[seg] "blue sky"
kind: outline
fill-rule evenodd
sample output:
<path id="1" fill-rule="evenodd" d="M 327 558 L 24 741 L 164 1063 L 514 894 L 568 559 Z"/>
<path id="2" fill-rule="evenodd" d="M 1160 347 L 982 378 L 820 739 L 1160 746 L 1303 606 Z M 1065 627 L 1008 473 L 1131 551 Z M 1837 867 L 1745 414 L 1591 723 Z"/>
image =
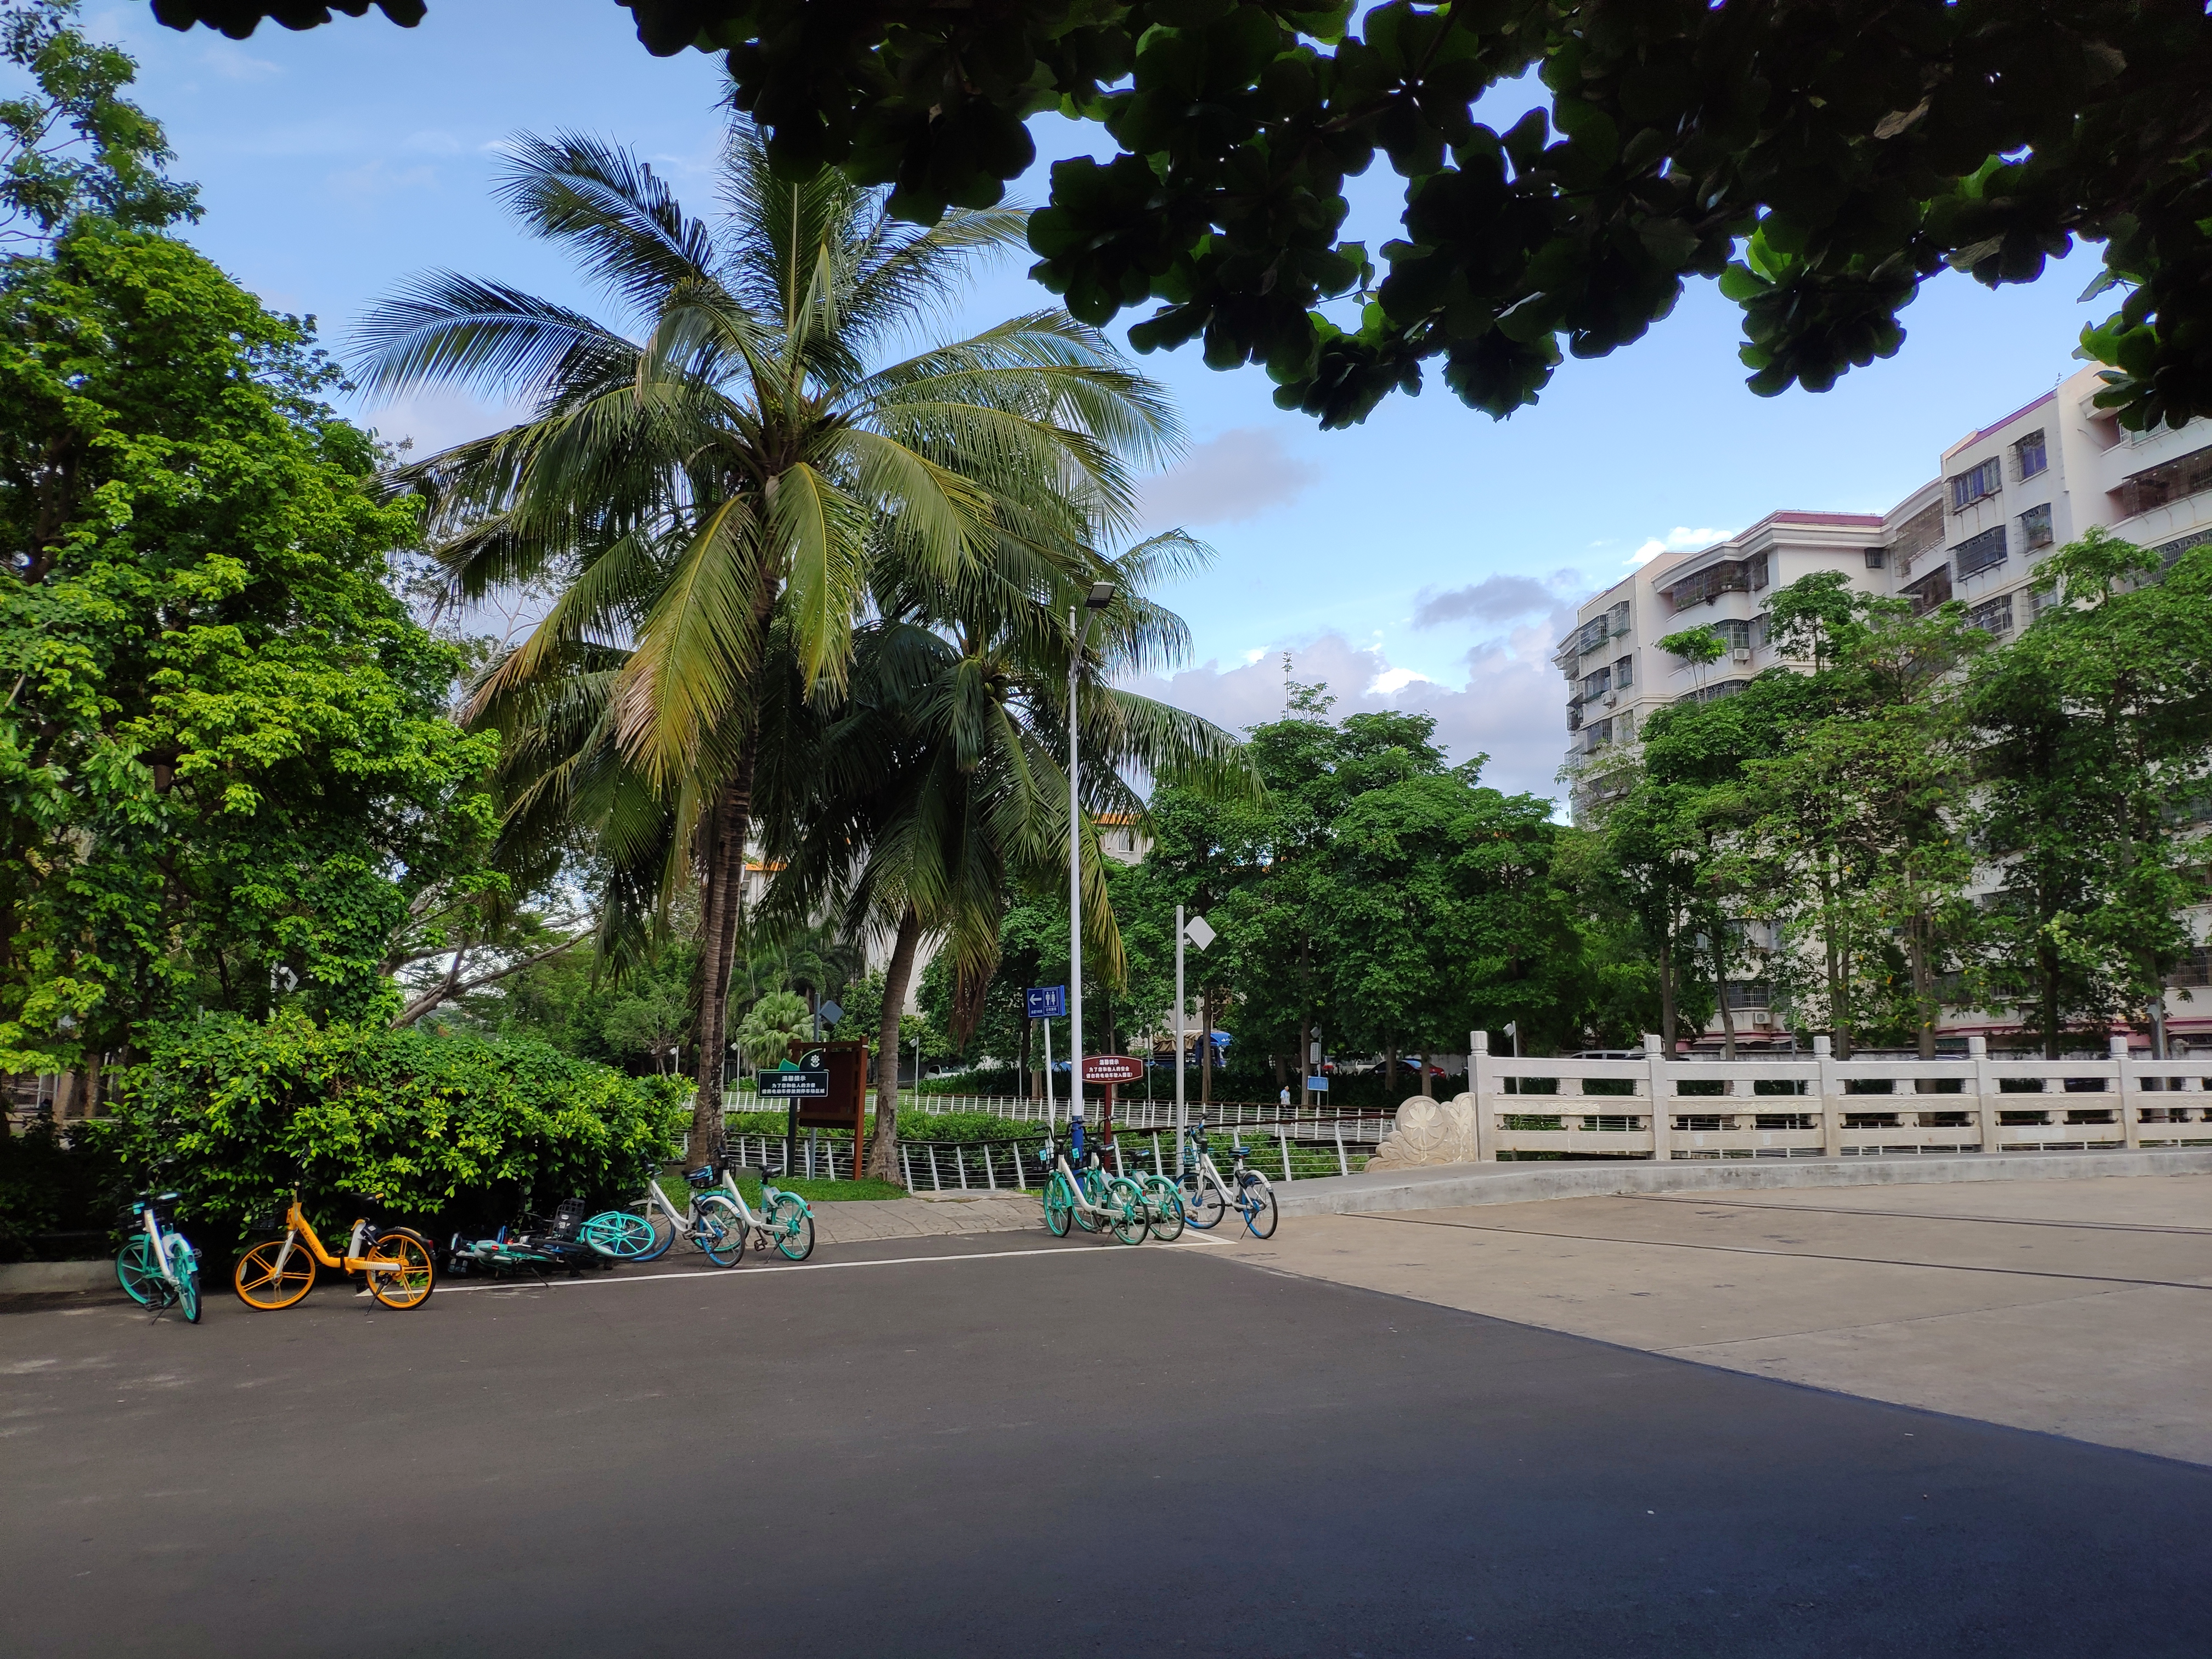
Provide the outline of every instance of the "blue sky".
<path id="1" fill-rule="evenodd" d="M 1547 794 L 1565 743 L 1564 689 L 1547 658 L 1574 601 L 1619 579 L 1654 541 L 1697 544 L 1781 507 L 1885 510 L 1931 475 L 1945 445 L 2037 396 L 2069 371 L 2094 256 L 2080 251 L 2034 286 L 1993 295 L 1955 276 L 1938 279 L 1904 315 L 1910 337 L 1899 357 L 1852 374 L 1832 392 L 1759 399 L 1743 390 L 1735 309 L 1700 284 L 1645 339 L 1604 361 L 1566 363 L 1538 405 L 1497 423 L 1432 386 L 1419 398 L 1394 399 L 1357 430 L 1330 434 L 1273 409 L 1264 374 L 1208 371 L 1193 350 L 1140 359 L 1178 398 L 1194 441 L 1190 458 L 1147 496 L 1157 523 L 1182 523 L 1219 550 L 1218 564 L 1165 595 L 1193 623 L 1196 660 L 1157 691 L 1236 726 L 1280 712 L 1285 649 L 1302 679 L 1327 679 L 1344 707 L 1397 706 L 1431 712 L 1456 758 L 1488 752 L 1492 782 Z M 201 182 L 207 214 L 191 238 L 273 307 L 316 314 L 333 346 L 364 303 L 416 270 L 439 264 L 501 278 L 573 303 L 597 303 L 549 251 L 519 236 L 489 197 L 501 141 L 514 131 L 574 128 L 617 137 L 647 155 L 695 206 L 708 205 L 718 132 L 718 61 L 697 53 L 651 58 L 612 0 L 434 0 L 424 25 L 403 32 L 374 15 L 295 35 L 266 24 L 247 42 L 160 28 L 145 5 L 88 2 L 87 22 L 141 58 L 140 100 L 168 127 L 181 175 Z M 500 412 L 455 395 L 358 412 L 388 434 L 435 447 L 490 428 Z M 1017 258 L 979 280 L 967 310 L 977 325 L 1049 301 Z M 1355 231 L 1376 246 L 1394 231 L 1395 183 L 1381 163 L 1354 186 Z M 1037 124 L 1041 166 L 1018 194 L 1040 203 L 1049 160 L 1097 147 L 1103 134 L 1052 119 Z M 1510 121 L 1527 94 L 1505 88 L 1492 118 Z"/>

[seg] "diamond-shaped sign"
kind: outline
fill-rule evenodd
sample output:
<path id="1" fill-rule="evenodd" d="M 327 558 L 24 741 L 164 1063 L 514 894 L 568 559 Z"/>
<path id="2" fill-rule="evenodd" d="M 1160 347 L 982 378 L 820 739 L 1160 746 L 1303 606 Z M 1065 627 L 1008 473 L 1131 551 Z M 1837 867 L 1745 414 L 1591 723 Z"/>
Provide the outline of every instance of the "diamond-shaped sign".
<path id="1" fill-rule="evenodd" d="M 1185 936 L 1201 951 L 1206 951 L 1218 935 L 1202 915 L 1191 917 L 1184 927 Z"/>

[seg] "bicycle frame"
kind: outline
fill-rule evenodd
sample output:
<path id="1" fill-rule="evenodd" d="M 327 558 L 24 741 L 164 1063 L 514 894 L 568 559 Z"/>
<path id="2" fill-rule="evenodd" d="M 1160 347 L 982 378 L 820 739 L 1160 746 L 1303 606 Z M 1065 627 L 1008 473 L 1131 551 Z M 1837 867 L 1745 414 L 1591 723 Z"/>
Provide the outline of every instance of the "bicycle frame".
<path id="1" fill-rule="evenodd" d="M 643 1198 L 633 1201 L 633 1207 L 642 1206 L 649 1211 L 656 1207 L 670 1219 L 680 1236 L 688 1238 L 694 1237 L 702 1214 L 702 1200 L 709 1195 L 721 1196 L 720 1188 L 692 1189 L 685 1210 L 678 1211 L 656 1180 L 648 1181 L 647 1193 Z M 742 1212 L 742 1199 L 738 1202 Z"/>
<path id="2" fill-rule="evenodd" d="M 335 1255 L 325 1247 L 307 1218 L 295 1193 L 290 1202 L 286 1218 L 287 1237 L 273 1271 L 281 1274 L 296 1245 L 303 1237 L 310 1252 L 324 1267 L 342 1267 L 348 1273 L 367 1273 L 373 1266 L 388 1272 L 392 1264 L 374 1262 L 359 1253 L 370 1224 L 365 1218 L 356 1220 L 344 1256 Z"/>
<path id="3" fill-rule="evenodd" d="M 1194 1160 L 1187 1147 L 1179 1155 L 1176 1180 L 1179 1186 L 1186 1177 L 1194 1177 L 1197 1183 L 1196 1191 L 1202 1192 L 1208 1182 L 1221 1194 L 1225 1208 L 1244 1216 L 1249 1206 L 1242 1195 L 1248 1166 L 1246 1156 L 1240 1148 L 1233 1158 L 1233 1174 L 1237 1179 L 1233 1182 L 1224 1179 L 1205 1146 L 1198 1144 Z M 1195 1145 L 1203 1131 L 1195 1128 L 1187 1131 L 1187 1138 Z M 1263 1174 L 1258 1179 L 1267 1181 Z"/>
<path id="4" fill-rule="evenodd" d="M 149 1201 L 144 1205 L 141 1218 L 143 1228 L 151 1244 L 155 1259 L 166 1282 L 180 1295 L 182 1288 L 173 1265 L 167 1235 L 161 1229 L 154 1204 Z"/>

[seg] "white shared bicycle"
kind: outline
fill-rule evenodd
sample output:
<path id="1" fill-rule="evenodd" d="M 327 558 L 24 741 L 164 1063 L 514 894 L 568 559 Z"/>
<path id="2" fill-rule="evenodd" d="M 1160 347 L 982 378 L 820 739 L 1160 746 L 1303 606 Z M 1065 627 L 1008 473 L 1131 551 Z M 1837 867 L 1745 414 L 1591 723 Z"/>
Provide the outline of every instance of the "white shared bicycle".
<path id="1" fill-rule="evenodd" d="M 1191 1225 L 1209 1231 L 1231 1209 L 1240 1216 L 1248 1232 L 1260 1240 L 1270 1237 L 1277 1226 L 1278 1212 L 1272 1185 L 1265 1176 L 1248 1167 L 1249 1148 L 1238 1143 L 1230 1147 L 1233 1160 L 1231 1173 L 1226 1179 L 1211 1157 L 1203 1117 L 1190 1124 L 1186 1132 L 1188 1145 L 1179 1160 L 1178 1179 L 1185 1214 Z"/>

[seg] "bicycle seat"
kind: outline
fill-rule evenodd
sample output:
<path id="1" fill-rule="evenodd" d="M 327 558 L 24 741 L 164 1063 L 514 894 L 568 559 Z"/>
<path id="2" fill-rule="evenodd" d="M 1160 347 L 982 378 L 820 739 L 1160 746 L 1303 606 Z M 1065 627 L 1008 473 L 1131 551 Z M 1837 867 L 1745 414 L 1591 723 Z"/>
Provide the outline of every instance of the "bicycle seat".
<path id="1" fill-rule="evenodd" d="M 157 1203 L 166 1203 L 178 1201 L 181 1196 L 180 1193 L 171 1191 L 155 1194 L 153 1200 Z"/>
<path id="2" fill-rule="evenodd" d="M 688 1183 L 694 1187 L 702 1188 L 714 1183 L 716 1177 L 714 1168 L 711 1164 L 696 1170 L 686 1173 L 685 1178 Z"/>
<path id="3" fill-rule="evenodd" d="M 1249 1149 L 1244 1146 L 1234 1146 L 1231 1149 L 1232 1156 L 1242 1158 L 1250 1156 Z"/>

